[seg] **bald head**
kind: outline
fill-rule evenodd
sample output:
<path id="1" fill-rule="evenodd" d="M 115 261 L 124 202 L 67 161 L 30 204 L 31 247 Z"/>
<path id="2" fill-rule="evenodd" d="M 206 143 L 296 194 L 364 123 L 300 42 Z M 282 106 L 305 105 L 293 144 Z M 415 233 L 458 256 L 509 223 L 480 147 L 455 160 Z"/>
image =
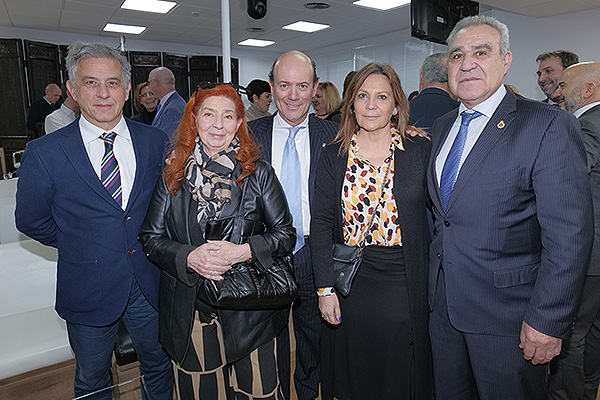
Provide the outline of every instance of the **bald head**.
<path id="1" fill-rule="evenodd" d="M 558 100 L 562 108 L 571 113 L 573 113 L 579 109 L 591 103 L 600 101 L 600 63 L 596 62 L 586 62 L 572 65 L 564 70 L 561 75 L 559 81 L 558 88 L 555 94 L 555 101 Z"/>
<path id="2" fill-rule="evenodd" d="M 175 90 L 175 79 L 174 75 L 171 70 L 165 67 L 159 67 L 152 70 L 149 75 L 148 81 L 150 88 L 156 97 L 160 100 L 167 94 Z"/>
<path id="3" fill-rule="evenodd" d="M 45 91 L 45 97 L 50 103 L 55 104 L 60 98 L 62 94 L 62 92 L 60 88 L 57 84 L 51 83 L 46 86 Z"/>
<path id="4" fill-rule="evenodd" d="M 318 84 L 318 78 L 316 74 L 316 66 L 306 54 L 298 51 L 290 51 L 276 59 L 269 75 L 272 95 L 278 110 L 281 116 L 286 122 L 292 126 L 296 126 L 303 122 L 307 116 L 309 111 L 312 99 L 316 91 Z"/>

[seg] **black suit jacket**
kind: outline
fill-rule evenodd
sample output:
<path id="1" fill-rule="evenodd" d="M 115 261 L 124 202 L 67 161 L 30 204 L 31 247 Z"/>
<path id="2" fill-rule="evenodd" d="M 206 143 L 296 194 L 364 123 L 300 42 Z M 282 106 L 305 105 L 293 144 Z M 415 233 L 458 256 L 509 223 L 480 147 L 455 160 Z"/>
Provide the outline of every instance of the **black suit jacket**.
<path id="1" fill-rule="evenodd" d="M 311 115 L 309 119 L 310 155 L 310 166 L 308 188 L 309 186 L 309 197 L 311 205 L 314 194 L 314 190 L 315 176 L 318 162 L 322 152 L 326 145 L 334 139 L 339 127 L 337 123 L 327 120 L 323 120 Z M 267 162 L 271 163 L 272 144 L 273 116 L 269 116 L 248 122 L 252 138 L 261 148 L 261 155 Z"/>
<path id="2" fill-rule="evenodd" d="M 460 103 L 452 99 L 448 93 L 440 88 L 430 87 L 425 89 L 409 102 L 410 108 L 410 115 L 409 124 L 421 128 L 429 133 L 435 120 L 452 110 L 458 108 Z"/>
<path id="3" fill-rule="evenodd" d="M 592 249 L 592 253 L 588 267 L 587 275 L 600 275 L 600 105 L 597 105 L 580 115 L 578 119 L 582 129 L 583 140 L 587 156 L 587 163 L 588 173 L 590 180 L 593 201 L 594 215 L 594 243 Z"/>
<path id="4" fill-rule="evenodd" d="M 43 128 L 43 124 L 47 115 L 48 115 L 60 107 L 61 102 L 60 101 L 54 104 L 49 104 L 44 97 L 33 102 L 27 110 L 26 117 L 26 126 L 29 133 L 30 139 L 34 139 L 41 136 L 44 133 Z M 37 126 L 38 122 L 42 124 L 38 130 Z"/>
<path id="5" fill-rule="evenodd" d="M 434 162 L 458 114 L 456 110 L 437 120 L 433 127 L 432 154 L 428 171 L 428 186 L 435 218 L 435 232 L 430 251 L 430 307 L 434 303 L 438 273 L 443 255 L 448 313 L 453 326 L 464 332 L 519 337 L 523 320 L 538 331 L 554 337 L 564 337 L 570 332 L 581 292 L 593 237 L 591 192 L 585 166 L 585 156 L 579 125 L 573 116 L 556 107 L 519 96 L 508 90 L 460 168 L 447 208 L 442 203 Z"/>

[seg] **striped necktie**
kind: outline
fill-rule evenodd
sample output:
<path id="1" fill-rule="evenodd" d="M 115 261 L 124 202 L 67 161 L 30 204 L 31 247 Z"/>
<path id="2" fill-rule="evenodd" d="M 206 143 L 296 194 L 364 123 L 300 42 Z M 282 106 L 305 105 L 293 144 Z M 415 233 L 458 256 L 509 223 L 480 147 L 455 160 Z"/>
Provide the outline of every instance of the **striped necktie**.
<path id="1" fill-rule="evenodd" d="M 116 132 L 107 132 L 100 136 L 104 142 L 105 150 L 101 165 L 101 179 L 102 183 L 109 193 L 120 207 L 122 204 L 122 191 L 119 166 L 113 152 L 114 141 L 116 136 Z"/>

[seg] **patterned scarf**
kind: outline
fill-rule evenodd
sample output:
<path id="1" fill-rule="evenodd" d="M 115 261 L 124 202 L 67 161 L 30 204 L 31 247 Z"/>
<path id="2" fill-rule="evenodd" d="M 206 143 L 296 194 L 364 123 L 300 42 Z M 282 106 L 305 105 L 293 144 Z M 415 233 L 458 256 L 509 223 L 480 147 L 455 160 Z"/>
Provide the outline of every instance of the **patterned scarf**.
<path id="1" fill-rule="evenodd" d="M 194 201 L 198 202 L 198 209 L 197 216 L 198 222 L 218 218 L 221 212 L 223 205 L 231 200 L 231 187 L 232 183 L 231 176 L 237 161 L 235 158 L 240 147 L 238 138 L 236 136 L 227 148 L 209 157 L 204 150 L 201 141 L 197 138 L 194 150 L 190 155 L 185 167 L 185 180 L 192 195 Z"/>

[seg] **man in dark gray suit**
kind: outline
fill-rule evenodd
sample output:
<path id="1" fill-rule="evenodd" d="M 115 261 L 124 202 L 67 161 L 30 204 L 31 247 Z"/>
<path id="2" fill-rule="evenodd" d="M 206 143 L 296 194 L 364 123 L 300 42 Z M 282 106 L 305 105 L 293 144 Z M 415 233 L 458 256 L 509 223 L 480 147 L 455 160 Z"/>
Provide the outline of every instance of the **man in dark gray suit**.
<path id="1" fill-rule="evenodd" d="M 428 184 L 435 220 L 435 233 L 430 250 L 429 300 L 432 311 L 430 322 L 436 400 L 463 400 L 474 394 L 482 400 L 526 400 L 547 398 L 547 363 L 560 353 L 562 341 L 571 331 L 582 289 L 593 238 L 593 215 L 591 194 L 580 127 L 575 118 L 556 107 L 515 95 L 502 84 L 512 61 L 506 25 L 491 17 L 479 15 L 462 19 L 455 27 L 448 40 L 450 90 L 461 100 L 460 108 L 437 120 L 432 129 L 432 153 L 428 173 Z"/>
<path id="2" fill-rule="evenodd" d="M 175 78 L 171 70 L 165 67 L 154 68 L 150 73 L 148 81 L 151 90 L 159 101 L 156 115 L 152 122 L 152 125 L 162 130 L 168 134 L 172 143 L 176 131 L 183 114 L 187 102 L 175 91 Z"/>
<path id="3" fill-rule="evenodd" d="M 425 58 L 421 67 L 419 87 L 420 93 L 409 102 L 410 108 L 410 115 L 409 124 L 423 129 L 429 133 L 436 119 L 459 106 L 459 102 L 453 99 L 449 93 L 448 82 L 448 62 L 446 53 L 434 53 Z"/>
<path id="4" fill-rule="evenodd" d="M 294 304 L 293 316 L 296 341 L 296 370 L 294 376 L 295 387 L 299 400 L 313 399 L 317 397 L 320 378 L 320 338 L 321 322 L 308 242 L 310 238 L 310 206 L 314 191 L 314 183 L 317 164 L 322 151 L 327 144 L 332 141 L 338 131 L 338 124 L 307 115 L 318 84 L 315 65 L 307 55 L 297 51 L 291 51 L 279 57 L 275 62 L 269 75 L 271 92 L 279 113 L 275 116 L 269 116 L 251 121 L 248 125 L 254 138 L 262 147 L 262 157 L 272 164 L 278 177 L 281 181 L 293 216 L 298 241 L 294 250 L 294 265 L 296 277 L 301 291 L 301 299 Z M 288 172 L 292 158 L 288 150 L 292 144 L 299 164 L 292 177 Z"/>
<path id="5" fill-rule="evenodd" d="M 565 69 L 560 78 L 555 96 L 564 98 L 563 108 L 577 117 L 582 128 L 583 140 L 587 155 L 587 170 L 591 185 L 593 199 L 595 231 L 592 253 L 587 270 L 582 297 L 578 309 L 573 331 L 570 337 L 563 342 L 563 349 L 560 355 L 552 361 L 550 380 L 550 394 L 552 399 L 573 400 L 595 400 L 600 382 L 600 62 L 575 64 Z"/>

